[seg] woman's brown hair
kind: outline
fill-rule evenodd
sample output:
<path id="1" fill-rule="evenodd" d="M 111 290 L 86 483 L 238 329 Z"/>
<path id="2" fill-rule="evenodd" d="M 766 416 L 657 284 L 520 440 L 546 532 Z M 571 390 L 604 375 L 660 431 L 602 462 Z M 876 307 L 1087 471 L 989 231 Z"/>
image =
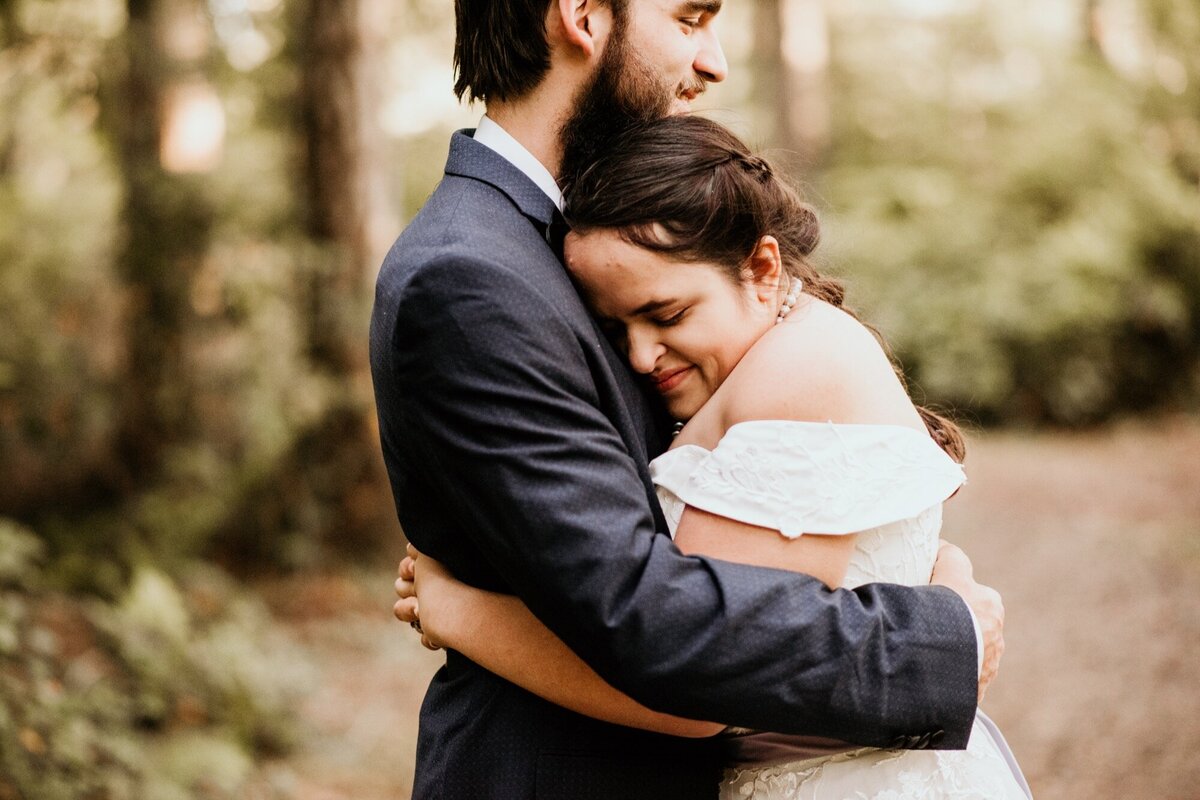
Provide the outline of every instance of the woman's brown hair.
<path id="1" fill-rule="evenodd" d="M 632 244 L 685 261 L 720 264 L 734 283 L 743 281 L 744 267 L 763 235 L 777 239 L 784 268 L 803 282 L 804 292 L 860 318 L 844 305 L 844 287 L 840 281 L 820 274 L 809 258 L 821 238 L 816 212 L 771 167 L 725 127 L 701 117 L 681 115 L 639 124 L 625 131 L 605 146 L 594 163 L 565 187 L 565 217 L 573 230 L 582 233 L 595 229 L 612 229 Z M 916 406 L 932 438 L 959 463 L 965 459 L 965 442 L 959 427 L 950 420 L 926 408 Z M 884 340 L 872 326 L 864 323 L 892 356 Z M 893 359 L 898 376 L 904 377 Z"/>

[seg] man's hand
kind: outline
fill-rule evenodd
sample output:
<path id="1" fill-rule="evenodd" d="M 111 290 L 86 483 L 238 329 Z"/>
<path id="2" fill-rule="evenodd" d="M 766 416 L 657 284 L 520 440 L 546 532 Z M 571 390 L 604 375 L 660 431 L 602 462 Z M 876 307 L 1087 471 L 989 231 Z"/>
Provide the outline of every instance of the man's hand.
<path id="1" fill-rule="evenodd" d="M 407 546 L 407 555 L 398 565 L 398 577 L 395 583 L 395 589 L 398 599 L 393 608 L 394 614 L 400 621 L 408 623 L 421 635 L 422 645 L 431 650 L 441 649 L 432 643 L 420 626 L 419 609 L 415 579 L 415 566 L 419 553 L 411 543 Z"/>
<path id="2" fill-rule="evenodd" d="M 999 662 L 1004 650 L 1003 629 L 1004 609 L 1001 597 L 993 588 L 974 582 L 972 563 L 960 548 L 942 540 L 930 583 L 948 587 L 960 595 L 974 613 L 982 634 L 984 653 L 981 673 L 979 679 L 978 699 L 982 701 L 987 687 L 997 674 Z"/>

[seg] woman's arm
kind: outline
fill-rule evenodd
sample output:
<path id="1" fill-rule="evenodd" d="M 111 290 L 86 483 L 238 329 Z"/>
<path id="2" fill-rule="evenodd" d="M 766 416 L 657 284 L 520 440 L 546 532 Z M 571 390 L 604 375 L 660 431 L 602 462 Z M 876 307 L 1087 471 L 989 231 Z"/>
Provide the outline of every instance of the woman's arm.
<path id="1" fill-rule="evenodd" d="M 428 643 L 453 648 L 488 670 L 557 705 L 603 721 L 678 736 L 699 737 L 712 735 L 724 728 L 721 724 L 690 720 L 653 711 L 607 684 L 544 625 L 515 597 L 482 591 L 458 582 L 437 562 L 423 555 L 417 559 L 417 592 L 421 601 L 420 620 Z M 754 346 L 719 393 L 721 430 L 750 419 L 786 419 L 903 424 L 924 428 L 880 348 L 865 329 L 842 313 L 818 305 L 813 319 L 796 322 L 828 326 L 824 336 L 797 336 L 797 323 L 788 323 Z M 813 575 L 833 588 L 842 585 L 855 544 L 855 535 L 808 535 L 789 540 L 776 532 L 687 507 L 674 538 L 682 552 Z"/>
<path id="2" fill-rule="evenodd" d="M 681 737 L 702 737 L 714 735 L 724 727 L 720 724 L 690 720 L 653 711 L 610 686 L 534 616 L 518 598 L 476 589 L 454 579 L 439 563 L 424 555 L 415 560 L 416 591 L 420 599 L 420 622 L 425 639 L 432 645 L 453 648 L 493 673 L 550 702 L 573 711 L 606 722 Z"/>
<path id="3" fill-rule="evenodd" d="M 790 570 L 815 576 L 831 588 L 839 588 L 844 580 L 857 535 L 807 535 L 794 539 L 786 539 L 779 532 L 737 521 L 688 506 L 681 519 L 674 540 L 681 551 L 690 555 L 699 555 L 751 565 Z"/>

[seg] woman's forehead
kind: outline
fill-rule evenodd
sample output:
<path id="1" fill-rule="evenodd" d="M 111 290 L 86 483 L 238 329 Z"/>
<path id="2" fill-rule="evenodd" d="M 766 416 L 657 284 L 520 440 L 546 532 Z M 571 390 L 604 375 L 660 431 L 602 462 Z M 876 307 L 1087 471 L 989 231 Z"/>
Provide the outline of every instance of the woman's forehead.
<path id="1" fill-rule="evenodd" d="M 587 298 L 602 316 L 623 317 L 645 312 L 647 308 L 670 303 L 702 290 L 708 281 L 723 281 L 724 277 L 711 265 L 678 261 L 665 254 L 632 244 L 611 231 L 596 231 L 568 242 L 568 265 L 579 279 Z"/>

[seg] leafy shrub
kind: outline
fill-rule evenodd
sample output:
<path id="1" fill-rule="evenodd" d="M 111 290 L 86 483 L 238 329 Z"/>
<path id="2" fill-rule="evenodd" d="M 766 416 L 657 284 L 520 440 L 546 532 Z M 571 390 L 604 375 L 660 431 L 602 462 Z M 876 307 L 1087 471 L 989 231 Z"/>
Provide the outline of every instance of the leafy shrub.
<path id="1" fill-rule="evenodd" d="M 1044 82 L 1012 99 L 958 108 L 944 96 L 932 101 L 916 93 L 879 94 L 896 88 L 876 73 L 847 76 L 848 92 L 864 105 L 884 108 L 906 120 L 904 127 L 881 138 L 858 120 L 844 118 L 831 165 L 818 185 L 834 211 L 827 219 L 828 261 L 850 281 L 850 300 L 880 325 L 917 386 L 930 400 L 968 410 L 985 422 L 1049 422 L 1072 425 L 1095 423 L 1122 413 L 1195 405 L 1200 398 L 1200 195 L 1173 163 L 1171 153 L 1146 145 L 1156 123 L 1145 115 L 1140 96 L 1113 75 L 1092 65 L 1049 61 Z"/>
<path id="2" fill-rule="evenodd" d="M 127 592 L 117 602 L 83 601 L 48 591 L 42 586 L 41 545 L 31 532 L 0 519 L 0 797 L 51 800 L 82 797 L 119 798 L 235 798 L 255 776 L 256 759 L 287 751 L 297 733 L 292 708 L 310 676 L 294 645 L 272 625 L 261 604 L 235 589 L 230 580 L 211 567 L 196 568 L 180 583 L 149 567 L 138 570 Z"/>

